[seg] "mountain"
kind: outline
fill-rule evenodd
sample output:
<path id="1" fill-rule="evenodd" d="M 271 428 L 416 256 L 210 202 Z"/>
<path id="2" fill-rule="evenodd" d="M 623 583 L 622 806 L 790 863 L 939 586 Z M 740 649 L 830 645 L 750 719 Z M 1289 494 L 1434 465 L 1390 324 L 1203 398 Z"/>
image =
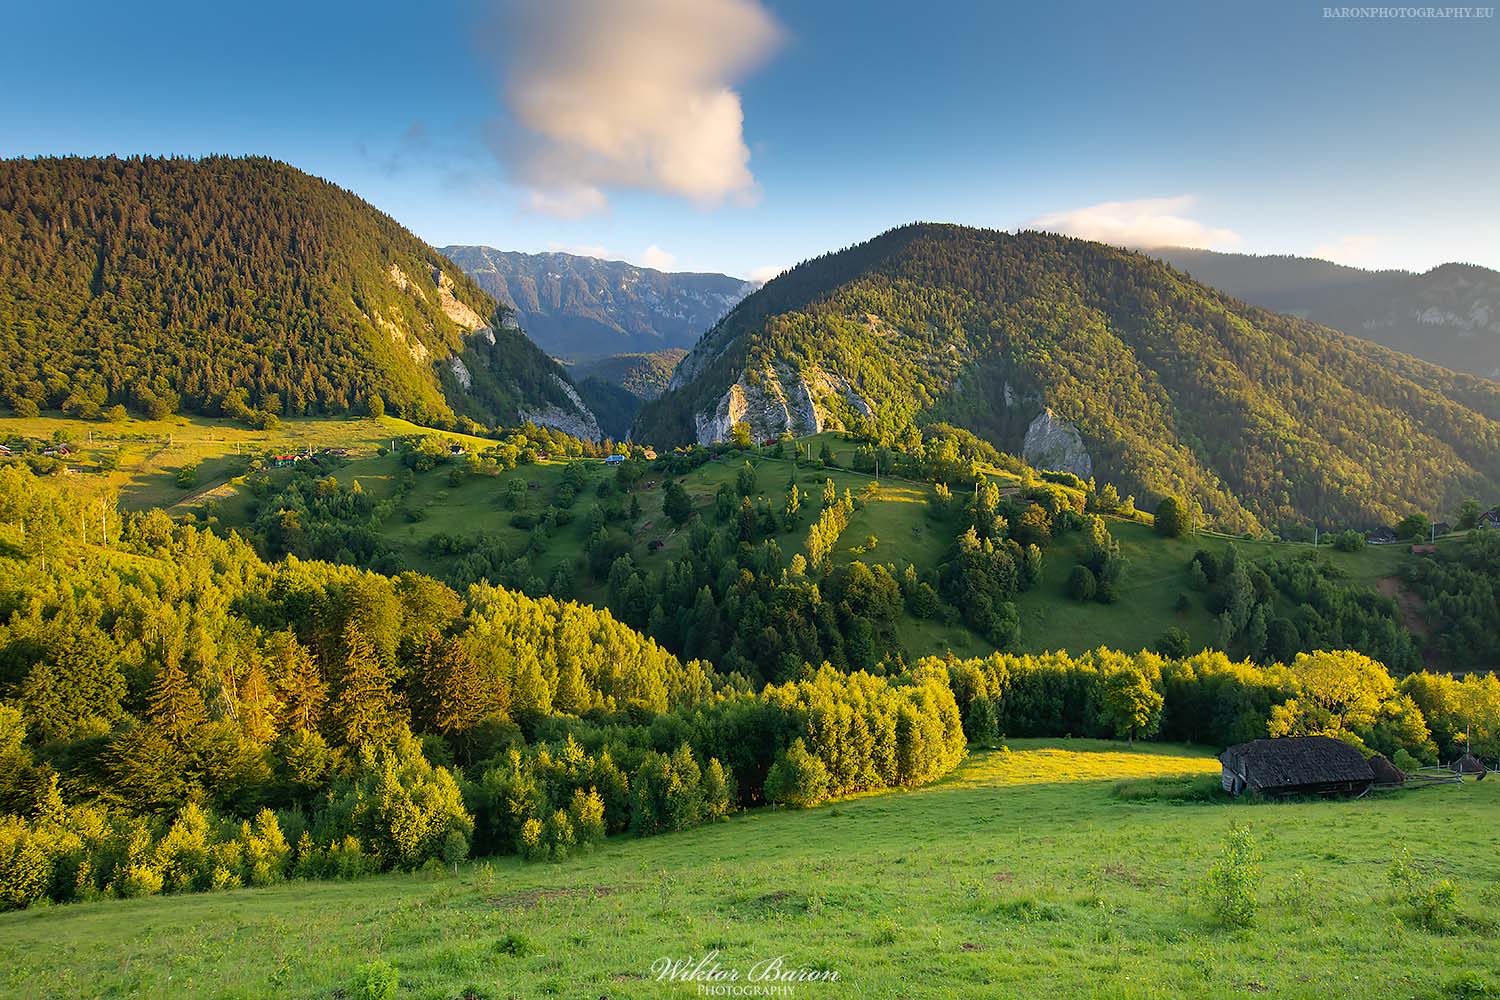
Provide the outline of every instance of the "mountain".
<path id="1" fill-rule="evenodd" d="M 20 411 L 52 407 L 88 417 L 115 403 L 157 414 L 176 409 L 257 417 L 386 408 L 420 423 L 445 424 L 463 414 L 490 423 L 530 418 L 585 435 L 598 429 L 562 369 L 522 335 L 505 312 L 457 268 L 391 219 L 351 193 L 284 164 L 263 158 L 110 158 L 15 159 L 0 161 L 0 355 L 0 397 Z"/>
<path id="2" fill-rule="evenodd" d="M 1191 496 L 1220 527 L 1240 532 L 1314 520 L 1325 525 L 1386 523 L 1415 510 L 1451 509 L 1465 496 L 1491 496 L 1500 490 L 1500 384 L 1446 370 L 1312 323 L 1243 304 L 1139 253 L 1049 234 L 1009 233 L 916 223 L 800 265 L 748 297 L 711 330 L 677 368 L 670 391 L 642 409 L 633 436 L 660 445 L 725 438 L 735 422 L 747 422 L 756 438 L 842 426 L 885 440 L 899 440 L 910 423 L 942 420 L 964 427 L 1037 465 L 1095 476 L 1135 490 L 1144 503 L 1171 492 Z"/>
<path id="3" fill-rule="evenodd" d="M 597 378 L 620 387 L 642 400 L 656 399 L 666 390 L 676 367 L 689 352 L 679 348 L 643 354 L 625 354 L 606 357 L 568 366 L 575 379 Z"/>
<path id="4" fill-rule="evenodd" d="M 1420 274 L 1400 270 L 1368 271 L 1311 258 L 1233 254 L 1182 248 L 1165 248 L 1149 252 L 1207 285 L 1264 308 L 1295 315 L 1416 356 L 1454 370 L 1500 379 L 1500 272 L 1474 265 L 1447 263 Z"/>
<path id="5" fill-rule="evenodd" d="M 624 439 L 645 401 L 658 397 L 668 386 L 673 370 L 687 352 L 679 348 L 643 354 L 616 355 L 568 365 L 569 371 L 584 401 L 596 415 L 604 432 L 613 439 Z"/>
<path id="6" fill-rule="evenodd" d="M 666 273 L 625 263 L 563 253 L 530 254 L 502 251 L 482 246 L 447 246 L 439 251 L 466 271 L 491 297 L 515 310 L 521 325 L 546 352 L 570 360 L 593 359 L 611 355 L 691 348 L 699 336 L 756 287 L 747 281 L 714 273 Z"/>

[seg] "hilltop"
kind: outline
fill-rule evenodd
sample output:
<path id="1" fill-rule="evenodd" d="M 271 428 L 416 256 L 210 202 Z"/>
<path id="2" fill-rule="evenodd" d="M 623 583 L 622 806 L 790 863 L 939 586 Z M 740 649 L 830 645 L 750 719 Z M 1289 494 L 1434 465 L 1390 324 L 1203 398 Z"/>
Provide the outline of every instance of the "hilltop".
<path id="1" fill-rule="evenodd" d="M 1308 319 L 1458 371 L 1500 380 L 1500 272 L 1471 264 L 1445 263 L 1422 273 L 1394 270 L 1370 271 L 1316 259 L 1282 255 L 1259 256 L 1182 248 L 1161 248 L 1150 253 L 1202 282 L 1255 305 Z"/>
<path id="2" fill-rule="evenodd" d="M 464 269 L 490 296 L 516 311 L 519 321 L 537 343 L 550 354 L 570 360 L 594 359 L 610 355 L 690 348 L 702 334 L 756 286 L 745 280 L 717 273 L 670 273 L 623 262 L 565 253 L 530 254 L 504 251 L 482 246 L 446 246 L 440 252 Z"/>
<path id="3" fill-rule="evenodd" d="M 229 416 L 260 425 L 279 417 L 389 410 L 419 424 L 451 424 L 461 415 L 489 424 L 530 419 L 597 436 L 597 426 L 563 371 L 519 332 L 512 319 L 460 270 L 391 219 L 349 192 L 273 160 L 261 158 L 108 158 L 19 159 L 0 161 L 0 353 L 8 360 L 0 375 L 0 398 L 22 417 L 50 408 L 90 419 L 120 407 L 157 420 L 176 411 Z"/>
<path id="4" fill-rule="evenodd" d="M 1034 231 L 1014 234 L 918 223 L 799 265 L 748 297 L 708 333 L 678 367 L 669 392 L 643 409 L 633 437 L 665 444 L 723 439 L 742 421 L 756 439 L 842 426 L 893 442 L 911 425 L 944 419 L 1035 465 L 1112 481 L 1150 503 L 1165 494 L 1188 495 L 1218 527 L 1237 532 L 1308 523 L 1379 524 L 1428 507 L 1452 508 L 1466 496 L 1491 495 L 1500 481 L 1500 384 L 1454 373 L 1312 323 L 1247 306 L 1139 253 Z"/>

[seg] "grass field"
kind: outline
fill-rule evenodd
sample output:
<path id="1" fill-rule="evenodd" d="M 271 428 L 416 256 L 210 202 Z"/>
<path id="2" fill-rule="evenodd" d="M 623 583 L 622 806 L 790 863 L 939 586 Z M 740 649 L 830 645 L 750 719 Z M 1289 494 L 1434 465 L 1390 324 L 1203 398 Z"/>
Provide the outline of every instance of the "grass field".
<path id="1" fill-rule="evenodd" d="M 1500 782 L 1470 783 L 1349 800 L 1264 804 L 1172 801 L 1185 776 L 1217 775 L 1217 762 L 1201 749 L 1076 741 L 1016 741 L 1009 752 L 980 752 L 944 782 L 921 790 L 860 798 L 804 812 L 751 811 L 720 825 L 645 840 L 613 839 L 594 854 L 551 866 L 504 859 L 466 865 L 457 873 L 383 877 L 350 884 L 307 883 L 221 894 L 82 904 L 0 915 L 0 993 L 8 997 L 351 997 L 360 967 L 378 960 L 395 970 L 403 997 L 689 997 L 696 987 L 654 981 L 652 962 L 716 952 L 727 970 L 784 954 L 787 965 L 837 971 L 839 981 L 799 984 L 790 995 L 804 998 L 883 997 L 1461 997 L 1457 979 L 1500 985 L 1500 957 L 1488 919 L 1500 903 L 1500 862 L 1492 844 Z M 1232 823 L 1249 825 L 1263 853 L 1259 917 L 1247 930 L 1223 931 L 1210 919 L 1196 888 Z M 1450 934 L 1420 930 L 1389 896 L 1386 868 L 1403 847 L 1425 871 L 1455 880 L 1468 923 Z"/>
<path id="2" fill-rule="evenodd" d="M 344 447 L 372 457 L 376 448 L 398 436 L 416 433 L 442 433 L 444 437 L 483 445 L 481 440 L 453 432 L 436 432 L 394 417 L 368 418 L 291 418 L 272 430 L 256 430 L 224 420 L 193 416 L 176 416 L 158 421 L 131 418 L 119 423 L 88 422 L 45 415 L 34 418 L 0 417 L 0 442 L 19 438 L 49 442 L 60 436 L 75 449 L 67 464 L 86 470 L 69 478 L 70 488 L 88 494 L 113 493 L 124 510 L 169 508 L 229 497 L 231 480 L 245 472 L 250 458 L 271 450 L 292 452 L 303 448 Z M 199 470 L 196 484 L 186 489 L 176 484 L 178 470 L 196 464 Z M 100 463 L 109 458 L 119 467 L 108 471 Z"/>

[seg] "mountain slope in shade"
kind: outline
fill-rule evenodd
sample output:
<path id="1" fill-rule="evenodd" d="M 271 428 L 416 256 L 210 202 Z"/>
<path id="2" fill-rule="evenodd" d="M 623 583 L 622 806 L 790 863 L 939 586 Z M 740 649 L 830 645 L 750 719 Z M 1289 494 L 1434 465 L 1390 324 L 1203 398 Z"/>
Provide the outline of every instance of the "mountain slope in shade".
<path id="1" fill-rule="evenodd" d="M 182 408 L 208 414 L 258 412 L 289 415 L 366 410 L 376 396 L 394 413 L 422 423 L 444 424 L 463 413 L 490 423 L 532 418 L 586 433 L 592 420 L 562 370 L 505 320 L 506 312 L 458 269 L 394 221 L 349 192 L 270 159 L 214 157 L 200 160 L 173 158 L 56 158 L 0 161 L 0 356 L 0 394 L 13 408 L 58 407 L 85 417 L 114 402 L 144 410 Z"/>
<path id="2" fill-rule="evenodd" d="M 585 404 L 594 412 L 606 436 L 618 440 L 626 438 L 633 422 L 646 401 L 658 397 L 666 388 L 676 366 L 687 353 L 679 348 L 650 353 L 618 355 L 566 365 Z"/>
<path id="3" fill-rule="evenodd" d="M 537 344 L 553 356 L 571 360 L 593 359 L 611 355 L 691 348 L 697 338 L 756 286 L 741 279 L 714 273 L 667 273 L 626 263 L 562 253 L 526 254 L 476 246 L 447 246 L 439 251 L 466 271 L 491 297 L 515 310 L 519 322 Z"/>
<path id="4" fill-rule="evenodd" d="M 1048 234 L 1008 233 L 918 223 L 800 265 L 745 299 L 679 365 L 670 391 L 643 409 L 633 436 L 662 445 L 725 438 L 736 421 L 749 423 L 756 438 L 844 425 L 898 441 L 910 423 L 941 419 L 967 428 L 1036 464 L 1094 475 L 1132 489 L 1147 503 L 1169 492 L 1189 495 L 1220 526 L 1240 531 L 1314 519 L 1325 524 L 1388 522 L 1414 510 L 1446 509 L 1466 496 L 1500 493 L 1500 384 L 1446 370 L 1315 324 L 1247 306 L 1138 253 Z"/>
<path id="5" fill-rule="evenodd" d="M 1368 271 L 1316 259 L 1286 256 L 1257 256 L 1178 248 L 1165 248 L 1149 252 L 1208 285 L 1253 304 L 1308 319 L 1458 371 L 1500 379 L 1500 272 L 1474 265 L 1447 263 L 1420 274 L 1400 270 Z"/>

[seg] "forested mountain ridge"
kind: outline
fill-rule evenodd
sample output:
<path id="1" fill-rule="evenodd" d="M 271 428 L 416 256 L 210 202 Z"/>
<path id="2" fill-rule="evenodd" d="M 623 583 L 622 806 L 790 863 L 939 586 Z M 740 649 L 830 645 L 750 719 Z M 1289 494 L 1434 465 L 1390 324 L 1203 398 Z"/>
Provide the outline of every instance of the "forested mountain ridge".
<path id="1" fill-rule="evenodd" d="M 0 397 L 18 412 L 50 407 L 87 417 L 117 403 L 153 415 L 178 409 L 251 418 L 386 409 L 420 423 L 451 424 L 457 412 L 488 422 L 514 422 L 523 416 L 585 430 L 592 421 L 560 369 L 503 318 L 506 314 L 462 272 L 395 222 L 349 192 L 268 158 L 72 158 L 0 160 L 0 352 L 10 361 L 0 373 Z"/>
<path id="2" fill-rule="evenodd" d="M 594 359 L 611 355 L 691 348 L 698 337 L 755 287 L 751 282 L 717 273 L 664 272 L 627 263 L 564 253 L 531 254 L 498 250 L 482 246 L 447 246 L 439 249 L 499 302 L 516 310 L 521 326 L 550 354 L 571 360 Z"/>
<path id="3" fill-rule="evenodd" d="M 621 354 L 568 365 L 568 369 L 586 403 L 597 416 L 604 431 L 613 438 L 622 439 L 628 435 L 630 427 L 645 401 L 657 398 L 669 385 L 673 371 L 687 352 L 680 347 L 643 354 Z"/>
<path id="4" fill-rule="evenodd" d="M 1296 315 L 1456 370 L 1500 380 L 1500 272 L 1471 264 L 1445 263 L 1420 274 L 1398 270 L 1368 271 L 1311 258 L 1234 254 L 1183 248 L 1161 248 L 1150 252 L 1202 282 L 1238 298 L 1275 311 Z"/>
<path id="5" fill-rule="evenodd" d="M 1239 531 L 1293 522 L 1386 523 L 1414 510 L 1455 504 L 1465 495 L 1491 495 L 1500 475 L 1500 385 L 1443 369 L 1305 321 L 1245 305 L 1139 253 L 1059 236 L 920 224 L 897 228 L 861 245 L 806 262 L 751 295 L 714 328 L 678 367 L 671 391 L 642 411 L 633 436 L 659 443 L 725 438 L 732 424 L 744 420 L 757 438 L 840 425 L 896 440 L 912 422 L 946 419 L 1037 465 L 1093 473 L 1149 497 L 1188 495 L 1220 526 Z"/>

